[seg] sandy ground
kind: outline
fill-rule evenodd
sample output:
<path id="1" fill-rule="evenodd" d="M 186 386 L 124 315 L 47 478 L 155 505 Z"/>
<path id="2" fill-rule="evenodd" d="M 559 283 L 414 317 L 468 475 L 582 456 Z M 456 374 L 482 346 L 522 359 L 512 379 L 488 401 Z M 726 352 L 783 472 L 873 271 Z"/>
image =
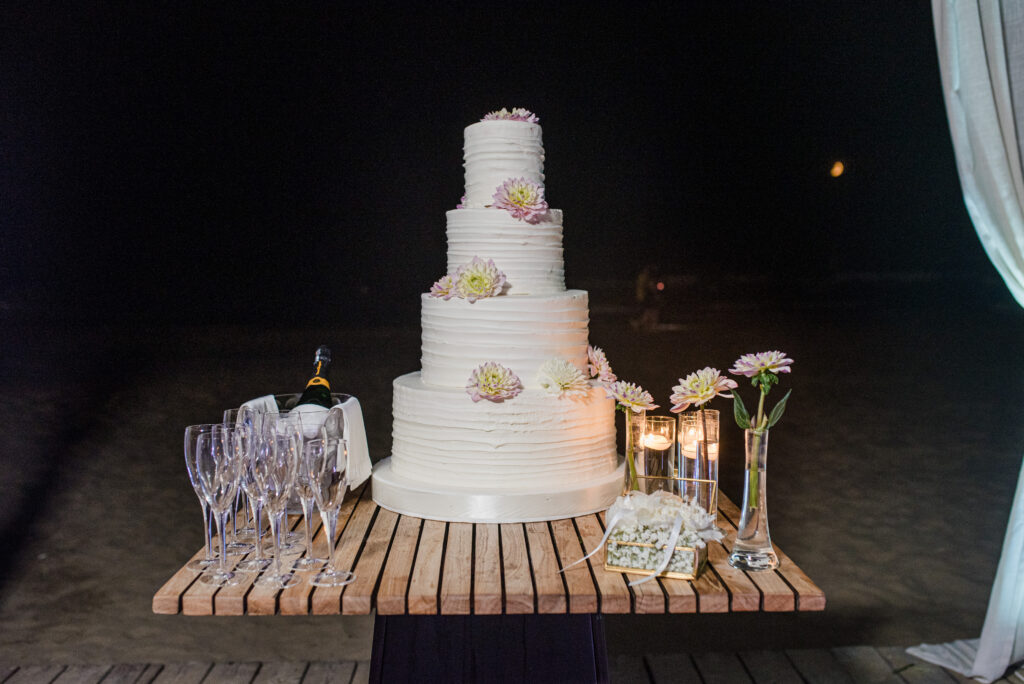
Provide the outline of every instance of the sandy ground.
<path id="1" fill-rule="evenodd" d="M 591 341 L 605 348 L 620 377 L 641 382 L 665 404 L 677 376 L 708 364 L 726 368 L 740 353 L 778 347 L 797 360 L 787 384 L 795 389 L 786 416 L 771 435 L 769 496 L 772 537 L 827 593 L 828 610 L 814 615 L 607 617 L 611 654 L 868 644 L 901 645 L 975 637 L 980 631 L 1024 447 L 1019 397 L 1024 396 L 1024 314 L 1005 297 L 990 298 L 883 292 L 871 298 L 817 299 L 798 305 L 772 305 L 766 314 L 745 303 L 703 305 L 682 301 L 664 311 L 665 328 L 648 334 L 630 329 L 626 306 L 592 306 Z M 258 327 L 194 326 L 189 327 L 8 325 L 4 327 L 0 406 L 5 416 L 0 489 L 0 661 L 81 663 L 370 657 L 371 618 L 189 618 L 151 614 L 151 594 L 202 544 L 200 510 L 184 473 L 180 445 L 183 426 L 217 419 L 222 409 L 263 393 L 294 391 L 301 385 L 311 350 L 323 340 L 336 348 L 337 387 L 361 398 L 374 458 L 386 456 L 390 445 L 390 380 L 419 366 L 419 331 L 414 318 L 402 328 L 264 330 Z M 722 488 L 738 500 L 742 462 L 741 431 L 726 422 L 723 437 Z"/>

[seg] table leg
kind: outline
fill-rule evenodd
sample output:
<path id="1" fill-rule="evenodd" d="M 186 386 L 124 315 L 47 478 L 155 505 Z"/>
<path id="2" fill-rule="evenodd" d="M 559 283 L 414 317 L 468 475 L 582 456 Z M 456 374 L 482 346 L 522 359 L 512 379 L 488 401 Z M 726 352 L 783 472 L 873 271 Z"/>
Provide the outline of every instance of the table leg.
<path id="1" fill-rule="evenodd" d="M 416 616 L 375 616 L 370 682 L 378 683 L 442 681 L 449 682 L 505 681 L 514 682 L 608 682 L 607 654 L 602 616 L 594 614 L 574 615 Z"/>

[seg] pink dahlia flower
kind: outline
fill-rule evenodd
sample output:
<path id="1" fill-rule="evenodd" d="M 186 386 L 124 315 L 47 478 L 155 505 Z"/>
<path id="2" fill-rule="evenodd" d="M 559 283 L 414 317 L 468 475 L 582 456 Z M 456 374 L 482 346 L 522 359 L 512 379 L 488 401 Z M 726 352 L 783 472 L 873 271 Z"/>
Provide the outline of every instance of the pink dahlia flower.
<path id="1" fill-rule="evenodd" d="M 616 382 L 617 378 L 612 369 L 602 349 L 588 345 L 587 353 L 588 355 L 588 368 L 591 378 L 597 377 L 601 383 L 606 383 Z"/>
<path id="2" fill-rule="evenodd" d="M 514 397 L 522 391 L 522 387 L 519 377 L 508 368 L 494 362 L 487 362 L 476 368 L 467 382 L 466 389 L 475 403 L 485 399 L 494 402 L 500 402 Z"/>
<path id="3" fill-rule="evenodd" d="M 679 378 L 680 385 L 673 387 L 673 393 L 670 398 L 673 405 L 670 411 L 678 413 L 693 405 L 699 408 L 717 396 L 733 398 L 728 392 L 738 387 L 737 382 L 721 375 L 718 369 L 707 367 L 690 374 L 685 378 Z"/>
<path id="4" fill-rule="evenodd" d="M 768 351 L 755 354 L 745 354 L 734 362 L 734 367 L 729 370 L 731 374 L 752 377 L 769 372 L 775 374 L 791 372 L 789 366 L 793 363 L 792 359 L 787 358 L 785 353 L 778 351 Z"/>
<path id="5" fill-rule="evenodd" d="M 478 299 L 500 295 L 506 281 L 506 275 L 497 268 L 492 260 L 484 261 L 475 255 L 471 262 L 460 267 L 454 277 L 454 293 L 472 303 Z"/>
<path id="6" fill-rule="evenodd" d="M 494 111 L 488 113 L 481 119 L 482 121 L 493 120 L 512 120 L 521 121 L 529 123 L 535 123 L 539 122 L 539 117 L 524 108 L 514 108 L 509 112 L 505 107 L 500 110 Z"/>
<path id="7" fill-rule="evenodd" d="M 449 301 L 455 294 L 455 283 L 452 275 L 448 273 L 433 284 L 429 292 L 430 296 L 437 298 L 442 298 Z"/>
<path id="8" fill-rule="evenodd" d="M 494 202 L 491 207 L 507 210 L 512 216 L 528 222 L 536 222 L 548 211 L 548 205 L 544 197 L 544 188 L 541 184 L 521 178 L 516 179 L 510 178 L 497 188 L 493 196 Z"/>
<path id="9" fill-rule="evenodd" d="M 659 407 L 653 401 L 652 395 L 637 384 L 619 380 L 605 386 L 606 396 L 615 399 L 622 408 L 638 413 L 643 410 L 652 410 Z"/>

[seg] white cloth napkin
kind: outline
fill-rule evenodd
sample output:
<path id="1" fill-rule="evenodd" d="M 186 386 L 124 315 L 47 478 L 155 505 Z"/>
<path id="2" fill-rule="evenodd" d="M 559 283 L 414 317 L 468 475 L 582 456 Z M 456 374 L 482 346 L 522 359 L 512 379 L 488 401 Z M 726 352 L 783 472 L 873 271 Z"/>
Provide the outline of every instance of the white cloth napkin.
<path id="1" fill-rule="evenodd" d="M 325 429 L 328 437 L 342 438 L 347 441 L 348 454 L 346 467 L 349 489 L 353 489 L 367 480 L 372 472 L 372 464 L 369 453 L 361 407 L 357 399 L 351 395 L 348 399 L 328 410 L 317 405 L 303 405 L 292 410 L 304 413 L 303 426 L 308 425 L 304 416 L 319 413 L 323 413 L 323 420 L 320 429 Z M 273 395 L 267 395 L 243 403 L 241 407 L 251 407 L 261 412 L 278 413 L 277 405 Z M 315 436 L 307 434 L 307 439 Z"/>

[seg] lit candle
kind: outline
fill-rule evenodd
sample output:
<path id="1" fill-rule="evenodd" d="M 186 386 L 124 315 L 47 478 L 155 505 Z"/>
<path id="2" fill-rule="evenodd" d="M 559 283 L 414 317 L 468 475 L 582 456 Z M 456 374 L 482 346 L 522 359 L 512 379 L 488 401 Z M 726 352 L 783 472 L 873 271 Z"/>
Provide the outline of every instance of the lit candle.
<path id="1" fill-rule="evenodd" d="M 672 444 L 671 440 L 663 434 L 647 434 L 644 439 L 644 446 L 648 448 L 658 450 L 660 451 L 668 449 Z"/>

